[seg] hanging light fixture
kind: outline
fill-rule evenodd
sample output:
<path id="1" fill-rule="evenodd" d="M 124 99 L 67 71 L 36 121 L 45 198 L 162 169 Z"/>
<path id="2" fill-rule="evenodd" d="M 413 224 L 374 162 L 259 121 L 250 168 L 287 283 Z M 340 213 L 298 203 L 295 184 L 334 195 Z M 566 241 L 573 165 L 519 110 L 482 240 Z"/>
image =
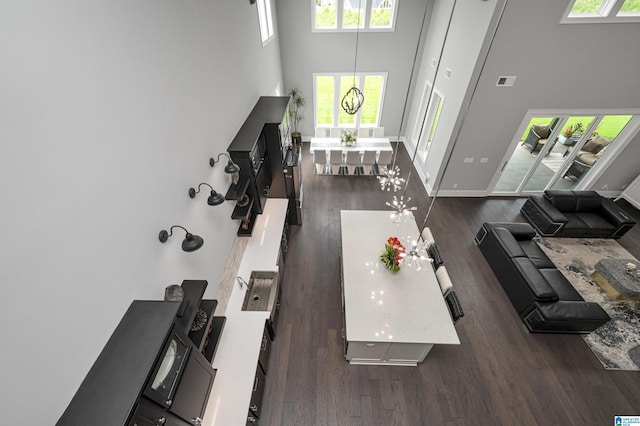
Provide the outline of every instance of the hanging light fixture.
<path id="1" fill-rule="evenodd" d="M 410 212 L 417 210 L 416 206 L 412 207 L 408 207 L 407 204 L 411 201 L 411 197 L 408 197 L 405 202 L 404 198 L 404 194 L 399 198 L 395 195 L 392 202 L 386 202 L 386 205 L 392 208 L 392 212 L 390 217 L 395 224 L 405 221 L 406 222 L 407 218 L 413 214 Z"/>
<path id="2" fill-rule="evenodd" d="M 341 106 L 346 113 L 352 115 L 356 114 L 363 104 L 364 100 L 364 95 L 358 88 L 356 85 L 356 75 L 357 63 L 358 45 L 361 10 L 361 0 L 358 0 L 358 19 L 356 29 L 356 42 L 354 62 L 353 85 L 346 93 L 342 99 Z"/>
<path id="3" fill-rule="evenodd" d="M 401 265 L 406 265 L 410 267 L 415 267 L 418 272 L 434 262 L 428 253 L 429 243 L 422 240 L 421 236 L 416 240 L 412 240 L 410 246 L 411 248 L 402 254 Z"/>
<path id="4" fill-rule="evenodd" d="M 399 191 L 405 182 L 404 178 L 400 177 L 400 168 L 396 165 L 396 161 L 399 143 L 399 139 L 396 143 L 396 150 L 395 150 L 391 167 L 387 167 L 378 178 L 382 190 L 390 191 L 392 188 L 394 192 Z M 429 2 L 427 2 L 425 8 L 419 34 L 417 40 L 413 61 L 406 94 L 398 132 L 398 140 L 401 133 L 409 97 L 416 64 L 419 53 L 420 42 L 421 40 L 427 15 Z M 412 163 L 415 161 L 415 152 Z"/>
<path id="5" fill-rule="evenodd" d="M 386 167 L 382 173 L 378 178 L 382 190 L 390 191 L 392 188 L 394 192 L 399 191 L 402 187 L 406 180 L 400 175 L 400 169 L 398 165 L 390 167 Z"/>

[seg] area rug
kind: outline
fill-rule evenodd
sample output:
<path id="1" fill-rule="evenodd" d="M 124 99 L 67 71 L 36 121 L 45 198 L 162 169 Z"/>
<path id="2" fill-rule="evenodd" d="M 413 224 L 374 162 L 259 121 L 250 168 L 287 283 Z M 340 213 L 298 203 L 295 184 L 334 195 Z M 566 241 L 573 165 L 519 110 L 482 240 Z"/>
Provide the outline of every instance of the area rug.
<path id="1" fill-rule="evenodd" d="M 600 260 L 606 258 L 635 258 L 630 253 L 614 240 L 604 239 L 558 238 L 539 238 L 538 243 L 542 249 L 585 300 L 598 303 L 612 318 L 609 322 L 590 334 L 582 335 L 588 346 L 606 369 L 625 370 L 640 370 L 640 301 L 613 301 L 590 278 L 595 269 L 594 265 Z"/>

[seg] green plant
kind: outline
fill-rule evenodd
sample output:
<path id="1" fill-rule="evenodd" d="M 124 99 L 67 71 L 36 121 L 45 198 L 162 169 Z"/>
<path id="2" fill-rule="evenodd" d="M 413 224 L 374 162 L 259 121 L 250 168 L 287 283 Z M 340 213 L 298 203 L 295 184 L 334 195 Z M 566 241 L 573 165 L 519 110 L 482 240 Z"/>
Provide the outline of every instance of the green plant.
<path id="1" fill-rule="evenodd" d="M 579 122 L 572 125 L 570 125 L 566 128 L 565 129 L 562 134 L 564 137 L 569 138 L 575 133 L 579 133 L 583 131 L 584 130 L 583 123 Z"/>
<path id="2" fill-rule="evenodd" d="M 293 128 L 293 133 L 299 134 L 298 126 L 300 122 L 304 117 L 302 111 L 305 105 L 305 100 L 301 93 L 299 89 L 293 87 L 288 94 L 291 98 L 290 105 L 290 113 L 291 121 Z"/>

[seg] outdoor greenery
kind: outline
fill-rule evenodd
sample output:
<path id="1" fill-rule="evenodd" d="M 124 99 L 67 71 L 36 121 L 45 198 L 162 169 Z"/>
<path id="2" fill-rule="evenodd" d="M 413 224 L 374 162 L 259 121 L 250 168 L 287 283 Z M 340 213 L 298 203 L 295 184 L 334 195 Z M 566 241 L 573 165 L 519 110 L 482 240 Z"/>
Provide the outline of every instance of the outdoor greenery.
<path id="1" fill-rule="evenodd" d="M 316 76 L 316 111 L 317 115 L 316 119 L 317 125 L 321 125 L 333 126 L 333 115 L 335 102 L 340 102 L 345 93 L 353 84 L 353 75 L 345 75 L 340 77 L 340 98 L 334 101 L 334 76 Z M 360 83 L 359 88 L 363 91 L 364 97 L 364 103 L 360 111 L 361 116 L 360 121 L 361 125 L 365 125 L 375 126 L 379 107 L 378 102 L 382 88 L 382 76 L 376 75 L 365 76 L 364 89 Z M 339 125 L 346 125 L 355 123 L 355 117 L 348 114 L 339 107 Z M 356 82 L 358 85 L 359 81 L 357 78 Z"/>
<path id="2" fill-rule="evenodd" d="M 603 2 L 602 0 L 577 0 L 572 8 L 571 14 L 592 14 L 597 13 L 600 7 Z M 622 6 L 620 10 L 621 13 L 627 13 L 640 12 L 640 0 L 626 0 Z"/>
<path id="3" fill-rule="evenodd" d="M 316 28 L 336 28 L 337 24 L 337 9 L 335 5 L 325 5 L 321 6 L 316 6 L 315 17 L 316 21 L 315 24 Z M 371 11 L 371 15 L 369 27 L 391 27 L 392 7 L 387 8 L 375 8 Z M 356 28 L 358 21 L 358 9 L 354 8 L 350 9 L 345 9 L 343 17 L 343 28 Z M 364 8 L 360 12 L 360 28 L 364 27 Z"/>
<path id="4" fill-rule="evenodd" d="M 630 120 L 633 116 L 629 115 L 608 115 L 603 118 L 595 130 L 596 133 L 605 138 L 612 140 L 614 140 Z M 564 129 L 569 126 L 574 126 L 578 123 L 582 123 L 585 130 L 596 117 L 590 116 L 585 117 L 571 116 L 564 125 Z M 528 134 L 530 127 L 534 124 L 550 124 L 554 117 L 534 117 L 527 126 L 520 140 L 524 140 Z"/>

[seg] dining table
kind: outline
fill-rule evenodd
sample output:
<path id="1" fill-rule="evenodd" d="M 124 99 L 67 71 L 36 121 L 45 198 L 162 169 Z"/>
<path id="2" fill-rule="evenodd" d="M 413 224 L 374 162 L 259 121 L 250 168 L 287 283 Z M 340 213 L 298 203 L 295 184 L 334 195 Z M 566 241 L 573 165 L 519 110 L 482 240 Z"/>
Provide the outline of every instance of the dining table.
<path id="1" fill-rule="evenodd" d="M 345 143 L 341 142 L 339 137 L 319 137 L 321 138 L 312 137 L 310 143 L 310 152 L 312 153 L 316 150 L 322 150 L 341 149 L 345 152 L 350 151 L 358 151 L 362 152 L 372 150 L 377 152 L 388 151 L 394 151 L 388 137 L 374 138 L 359 138 L 351 145 L 346 145 Z"/>

